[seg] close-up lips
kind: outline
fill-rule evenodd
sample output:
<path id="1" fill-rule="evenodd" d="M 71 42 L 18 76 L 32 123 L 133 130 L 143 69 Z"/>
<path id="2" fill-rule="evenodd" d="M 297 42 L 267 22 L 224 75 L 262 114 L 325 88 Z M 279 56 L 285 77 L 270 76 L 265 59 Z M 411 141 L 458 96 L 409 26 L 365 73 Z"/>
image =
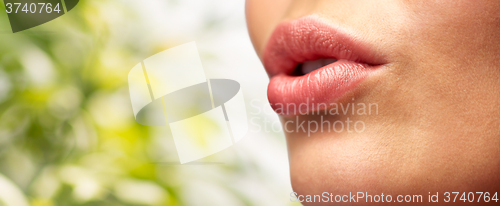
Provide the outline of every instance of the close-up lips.
<path id="1" fill-rule="evenodd" d="M 349 91 L 353 90 L 363 80 L 386 63 L 383 57 L 370 50 L 370 46 L 339 28 L 325 22 L 318 17 L 312 16 L 307 16 L 294 20 L 280 23 L 271 36 L 263 54 L 263 63 L 270 78 L 268 89 L 268 99 L 273 109 L 279 114 L 285 116 L 303 114 L 317 110 L 326 109 L 330 103 L 335 102 Z"/>

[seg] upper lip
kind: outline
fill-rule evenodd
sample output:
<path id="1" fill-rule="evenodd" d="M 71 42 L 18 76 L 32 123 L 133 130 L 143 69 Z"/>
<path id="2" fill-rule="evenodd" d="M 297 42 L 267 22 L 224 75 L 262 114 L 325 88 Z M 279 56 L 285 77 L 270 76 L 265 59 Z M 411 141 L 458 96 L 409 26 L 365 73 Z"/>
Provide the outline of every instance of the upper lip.
<path id="1" fill-rule="evenodd" d="M 349 35 L 340 28 L 329 24 L 314 16 L 307 16 L 296 20 L 279 24 L 270 38 L 263 54 L 263 63 L 267 72 L 271 77 L 275 75 L 283 73 L 288 75 L 292 73 L 297 65 L 304 62 L 324 58 L 331 58 L 339 60 L 344 60 L 375 66 L 381 65 L 386 63 L 384 58 L 370 50 L 368 45 L 352 35 Z"/>

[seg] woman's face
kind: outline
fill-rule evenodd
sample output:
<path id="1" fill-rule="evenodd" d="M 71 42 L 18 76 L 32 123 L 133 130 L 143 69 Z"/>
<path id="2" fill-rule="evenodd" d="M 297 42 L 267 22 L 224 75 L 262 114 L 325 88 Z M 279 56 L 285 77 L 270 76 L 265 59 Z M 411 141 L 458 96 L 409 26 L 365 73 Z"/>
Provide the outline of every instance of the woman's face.
<path id="1" fill-rule="evenodd" d="M 324 192 L 339 194 L 357 193 L 404 195 L 423 195 L 425 203 L 429 194 L 439 192 L 440 203 L 444 202 L 444 192 L 500 192 L 500 1 L 479 0 L 284 0 L 247 0 L 246 10 L 249 32 L 255 48 L 271 79 L 268 96 L 272 107 L 281 114 L 288 145 L 293 190 L 300 195 L 320 195 Z M 302 103 L 304 107 L 296 109 L 292 107 Z"/>

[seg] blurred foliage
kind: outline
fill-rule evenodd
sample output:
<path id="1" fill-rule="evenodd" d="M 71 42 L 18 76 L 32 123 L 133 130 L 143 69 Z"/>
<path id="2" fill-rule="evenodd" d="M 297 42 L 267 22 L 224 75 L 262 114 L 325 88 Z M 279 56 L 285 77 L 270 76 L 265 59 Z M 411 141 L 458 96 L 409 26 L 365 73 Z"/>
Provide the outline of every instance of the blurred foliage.
<path id="1" fill-rule="evenodd" d="M 12 34 L 5 13 L 0 13 L 0 89 L 0 173 L 20 189 L 23 198 L 31 205 L 40 206 L 63 205 L 216 205 L 205 199 L 215 198 L 214 202 L 230 205 L 261 205 L 250 192 L 241 188 L 249 185 L 259 190 L 268 186 L 257 182 L 274 182 L 251 160 L 241 161 L 241 157 L 231 157 L 225 160 L 228 164 L 179 166 L 155 163 L 165 158 L 171 162 L 177 158 L 174 147 L 162 144 L 157 133 L 164 132 L 137 124 L 133 118 L 126 81 L 128 72 L 135 64 L 146 57 L 171 46 L 176 42 L 165 41 L 158 45 L 146 44 L 140 40 L 141 32 L 129 33 L 113 29 L 117 26 L 127 28 L 129 22 L 133 22 L 137 15 L 130 6 L 107 0 L 83 0 L 70 12 L 62 17 L 32 29 Z M 210 29 L 214 24 L 212 20 L 205 28 Z M 206 194 L 197 194 L 201 191 L 210 191 Z M 175 6 L 179 1 L 172 1 Z M 21 206 L 23 201 L 17 200 Z"/>

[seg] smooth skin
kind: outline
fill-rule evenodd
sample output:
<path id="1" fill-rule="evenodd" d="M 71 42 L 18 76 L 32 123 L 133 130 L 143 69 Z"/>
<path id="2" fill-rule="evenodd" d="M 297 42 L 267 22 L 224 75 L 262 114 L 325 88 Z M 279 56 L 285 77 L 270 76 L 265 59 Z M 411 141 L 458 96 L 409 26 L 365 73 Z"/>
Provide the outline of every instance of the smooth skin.
<path id="1" fill-rule="evenodd" d="M 423 202 L 416 205 L 458 205 L 464 202 L 444 203 L 445 192 L 500 192 L 500 1 L 481 0 L 248 0 L 246 7 L 248 30 L 257 53 L 261 58 L 268 39 L 278 23 L 310 15 L 315 15 L 334 25 L 344 28 L 372 46 L 374 51 L 383 54 L 388 62 L 375 74 L 363 81 L 359 87 L 338 102 L 343 103 L 378 103 L 378 114 L 366 115 L 328 115 L 322 117 L 331 121 L 342 120 L 363 121 L 367 128 L 362 132 L 315 132 L 310 137 L 302 131 L 286 132 L 293 190 L 300 195 L 320 195 L 324 192 L 343 195 L 352 192 L 366 192 L 370 194 L 399 195 L 423 195 Z M 428 193 L 439 194 L 439 203 L 428 203 Z M 302 115 L 299 119 L 320 121 L 321 115 Z M 369 203 L 345 203 L 345 205 L 373 205 Z M 294 121 L 294 117 L 282 117 L 282 121 Z M 303 205 L 331 205 L 327 203 L 307 203 Z M 485 205 L 482 200 L 477 205 Z"/>

